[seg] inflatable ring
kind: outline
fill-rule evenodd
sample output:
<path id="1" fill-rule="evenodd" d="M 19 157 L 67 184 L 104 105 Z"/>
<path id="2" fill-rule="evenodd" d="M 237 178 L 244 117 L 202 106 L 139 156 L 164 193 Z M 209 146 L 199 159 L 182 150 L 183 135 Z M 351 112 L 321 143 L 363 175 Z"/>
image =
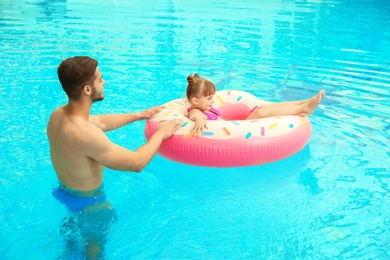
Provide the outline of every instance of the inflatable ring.
<path id="1" fill-rule="evenodd" d="M 222 120 L 208 121 L 206 130 L 203 136 L 193 136 L 191 132 L 194 122 L 189 119 L 185 99 L 177 99 L 164 104 L 165 108 L 147 120 L 145 127 L 145 136 L 148 140 L 157 129 L 159 125 L 171 119 L 178 118 L 184 121 L 183 125 L 174 135 L 163 142 L 158 152 L 162 157 L 178 162 L 197 166 L 220 167 L 231 167 L 259 165 L 283 159 L 300 151 L 309 141 L 312 130 L 311 123 L 306 115 L 271 117 L 253 120 L 245 120 L 257 107 L 269 102 L 261 100 L 248 92 L 229 90 L 231 91 L 217 91 L 214 97 L 214 107 L 220 111 Z"/>

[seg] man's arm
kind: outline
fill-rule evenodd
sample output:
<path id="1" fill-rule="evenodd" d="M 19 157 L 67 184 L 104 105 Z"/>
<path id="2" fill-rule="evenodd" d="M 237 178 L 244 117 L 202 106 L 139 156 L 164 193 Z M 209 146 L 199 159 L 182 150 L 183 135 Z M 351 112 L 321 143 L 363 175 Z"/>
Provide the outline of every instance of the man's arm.
<path id="1" fill-rule="evenodd" d="M 86 155 L 108 168 L 118 170 L 139 172 L 151 161 L 161 145 L 162 141 L 170 137 L 175 131 L 181 127 L 183 121 L 175 119 L 169 121 L 163 125 L 162 124 L 151 137 L 146 144 L 142 146 L 135 151 L 131 151 L 125 148 L 111 142 L 105 134 L 100 129 L 89 129 L 89 141 L 85 150 Z"/>
<path id="2" fill-rule="evenodd" d="M 110 114 L 96 115 L 90 116 L 89 121 L 98 127 L 105 132 L 117 129 L 127 124 L 140 120 L 147 119 L 153 115 L 161 111 L 162 107 L 158 106 L 137 113 L 123 114 Z"/>

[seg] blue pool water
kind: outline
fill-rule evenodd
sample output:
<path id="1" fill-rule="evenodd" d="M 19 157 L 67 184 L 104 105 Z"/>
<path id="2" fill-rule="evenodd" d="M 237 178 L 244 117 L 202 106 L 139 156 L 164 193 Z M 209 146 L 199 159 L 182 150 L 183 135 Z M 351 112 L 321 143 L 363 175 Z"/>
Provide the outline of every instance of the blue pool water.
<path id="1" fill-rule="evenodd" d="M 0 140 L 0 259 L 83 259 L 83 252 L 90 241 L 88 235 L 98 238 L 102 258 L 115 259 L 390 259 L 390 109 L 388 105 L 390 94 L 390 5 L 387 0 L 307 0 L 298 1 L 286 0 L 264 1 L 253 0 L 175 1 L 170 0 L 152 1 L 80 1 L 52 0 L 0 1 L 0 122 L 2 129 Z M 278 101 L 308 98 L 322 88 L 328 93 L 311 118 L 313 133 L 309 143 L 302 151 L 287 159 L 266 165 L 225 169 L 196 167 L 172 162 L 157 155 L 141 174 L 105 170 L 105 192 L 115 214 L 112 226 L 94 229 L 95 219 L 77 218 L 53 197 L 52 191 L 59 185 L 50 161 L 46 131 L 46 124 L 52 109 L 68 101 L 57 80 L 56 68 L 63 59 L 77 55 L 89 55 L 99 60 L 99 66 L 106 80 L 104 101 L 94 105 L 92 113 L 121 113 L 141 110 L 183 96 L 187 75 L 196 72 L 214 81 L 218 89 L 236 89 L 248 91 L 265 100 Z M 143 132 L 144 122 L 138 122 L 107 134 L 113 141 L 134 151 L 145 142 Z M 92 226 L 83 231 L 79 224 Z M 100 240 L 103 230 L 108 230 Z"/>

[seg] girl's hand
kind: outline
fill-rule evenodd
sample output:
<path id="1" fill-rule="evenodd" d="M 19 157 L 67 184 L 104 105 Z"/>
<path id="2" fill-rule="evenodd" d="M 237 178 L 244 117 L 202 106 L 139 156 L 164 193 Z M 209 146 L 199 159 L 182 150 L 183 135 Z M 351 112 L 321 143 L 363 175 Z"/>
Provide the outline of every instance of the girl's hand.
<path id="1" fill-rule="evenodd" d="M 202 136 L 205 130 L 206 128 L 207 130 L 207 120 L 204 118 L 198 118 L 195 122 L 195 123 L 191 131 L 192 132 L 194 136 Z"/>
<path id="2" fill-rule="evenodd" d="M 195 122 L 195 123 L 191 131 L 192 132 L 194 136 L 199 136 L 203 135 L 205 129 L 207 129 L 207 122 L 206 117 L 200 110 L 196 109 L 192 109 L 189 113 L 189 119 L 190 119 Z"/>

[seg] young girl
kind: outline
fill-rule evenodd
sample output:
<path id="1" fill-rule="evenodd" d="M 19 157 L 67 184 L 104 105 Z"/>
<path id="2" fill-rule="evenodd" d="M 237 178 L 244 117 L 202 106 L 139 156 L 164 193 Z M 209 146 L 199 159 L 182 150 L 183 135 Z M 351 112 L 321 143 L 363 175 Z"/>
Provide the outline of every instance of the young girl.
<path id="1" fill-rule="evenodd" d="M 201 77 L 197 74 L 187 76 L 188 85 L 186 91 L 186 96 L 190 106 L 188 109 L 189 117 L 195 124 L 192 130 L 194 135 L 203 135 L 204 130 L 207 129 L 207 120 L 222 120 L 220 117 L 220 112 L 211 105 L 214 103 L 214 95 L 216 91 L 214 84 L 210 81 Z M 274 116 L 308 114 L 312 114 L 325 94 L 325 90 L 321 90 L 314 96 L 308 99 L 299 101 L 291 101 L 265 104 L 259 107 L 249 115 L 247 119 L 257 119 Z"/>

